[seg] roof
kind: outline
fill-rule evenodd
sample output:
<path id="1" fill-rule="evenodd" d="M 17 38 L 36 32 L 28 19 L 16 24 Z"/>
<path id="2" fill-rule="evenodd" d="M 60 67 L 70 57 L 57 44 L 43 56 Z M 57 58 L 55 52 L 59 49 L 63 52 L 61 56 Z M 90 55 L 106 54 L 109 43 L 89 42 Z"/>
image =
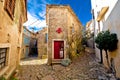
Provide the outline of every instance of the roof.
<path id="1" fill-rule="evenodd" d="M 89 27 L 92 22 L 92 20 L 91 20 L 87 22 L 86 27 Z"/>
<path id="2" fill-rule="evenodd" d="M 48 10 L 48 8 L 52 8 L 55 7 L 53 8 L 57 7 L 55 8 L 60 7 L 67 8 L 72 15 L 74 16 L 77 21 L 77 23 L 78 21 L 81 26 L 82 26 L 81 22 L 80 21 L 76 15 L 73 11 L 71 7 L 68 5 L 61 5 L 51 4 L 47 4 L 47 8 L 46 6 L 47 9 L 45 10 Z"/>
<path id="3" fill-rule="evenodd" d="M 22 27 L 25 29 L 30 33 L 33 34 L 35 34 L 35 33 L 31 31 L 25 26 Z"/>

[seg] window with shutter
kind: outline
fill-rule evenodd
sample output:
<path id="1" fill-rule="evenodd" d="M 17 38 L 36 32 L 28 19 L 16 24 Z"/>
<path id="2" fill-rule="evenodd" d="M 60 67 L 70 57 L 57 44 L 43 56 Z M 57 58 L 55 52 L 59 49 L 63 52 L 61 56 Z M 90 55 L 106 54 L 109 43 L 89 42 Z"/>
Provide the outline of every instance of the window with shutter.
<path id="1" fill-rule="evenodd" d="M 12 20 L 13 20 L 14 14 L 15 4 L 16 0 L 5 0 L 5 6 L 4 7 L 7 12 Z"/>

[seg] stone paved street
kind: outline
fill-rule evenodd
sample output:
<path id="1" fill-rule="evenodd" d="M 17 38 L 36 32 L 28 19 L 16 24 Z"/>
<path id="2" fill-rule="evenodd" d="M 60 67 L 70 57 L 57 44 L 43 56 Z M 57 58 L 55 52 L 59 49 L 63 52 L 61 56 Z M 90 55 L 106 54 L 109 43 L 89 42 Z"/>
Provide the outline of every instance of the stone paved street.
<path id="1" fill-rule="evenodd" d="M 35 61 L 35 59 L 31 60 L 33 59 L 28 59 L 27 61 L 25 60 L 21 62 L 21 65 L 19 69 L 19 74 L 18 72 L 17 78 L 20 80 L 109 80 L 106 76 L 111 77 L 110 80 L 114 80 L 115 80 L 113 76 L 110 76 L 106 74 L 106 70 L 102 65 L 98 64 L 95 60 L 95 55 L 91 53 L 86 52 L 86 53 L 80 55 L 80 57 L 76 59 L 67 67 L 65 67 L 59 64 L 55 64 L 51 66 L 49 66 L 46 64 L 41 63 L 41 60 L 36 59 Z M 42 62 L 46 63 L 47 61 L 45 58 Z M 35 64 L 32 64 L 33 63 Z"/>

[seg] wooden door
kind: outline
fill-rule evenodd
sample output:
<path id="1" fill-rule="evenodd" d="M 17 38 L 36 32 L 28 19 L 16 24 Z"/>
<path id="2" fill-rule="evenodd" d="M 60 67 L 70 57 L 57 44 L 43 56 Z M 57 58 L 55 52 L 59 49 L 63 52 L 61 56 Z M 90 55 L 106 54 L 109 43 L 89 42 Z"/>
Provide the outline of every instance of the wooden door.
<path id="1" fill-rule="evenodd" d="M 54 59 L 63 59 L 64 57 L 64 41 L 54 41 Z"/>

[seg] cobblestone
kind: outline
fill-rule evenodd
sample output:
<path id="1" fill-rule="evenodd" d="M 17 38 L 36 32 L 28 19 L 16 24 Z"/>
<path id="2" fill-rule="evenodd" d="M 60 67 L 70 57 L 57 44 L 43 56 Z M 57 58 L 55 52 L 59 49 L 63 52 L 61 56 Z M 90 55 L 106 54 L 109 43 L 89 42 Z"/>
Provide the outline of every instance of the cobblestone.
<path id="1" fill-rule="evenodd" d="M 42 60 L 42 61 L 38 59 L 35 60 L 35 59 L 32 60 L 33 59 L 28 59 L 26 63 L 25 62 L 21 62 L 20 69 L 18 70 L 20 70 L 18 74 L 17 78 L 19 78 L 19 80 L 108 80 L 108 77 L 110 77 L 110 80 L 114 80 L 116 79 L 112 76 L 107 75 L 106 70 L 103 66 L 104 65 L 98 64 L 95 60 L 95 55 L 91 53 L 85 52 L 87 53 L 82 54 L 76 59 L 72 61 L 72 64 L 68 65 L 70 66 L 65 67 L 59 64 L 54 64 L 51 66 L 46 65 L 48 64 L 44 64 L 48 61 L 46 59 Z M 31 61 L 33 62 L 31 64 L 30 60 Z"/>

